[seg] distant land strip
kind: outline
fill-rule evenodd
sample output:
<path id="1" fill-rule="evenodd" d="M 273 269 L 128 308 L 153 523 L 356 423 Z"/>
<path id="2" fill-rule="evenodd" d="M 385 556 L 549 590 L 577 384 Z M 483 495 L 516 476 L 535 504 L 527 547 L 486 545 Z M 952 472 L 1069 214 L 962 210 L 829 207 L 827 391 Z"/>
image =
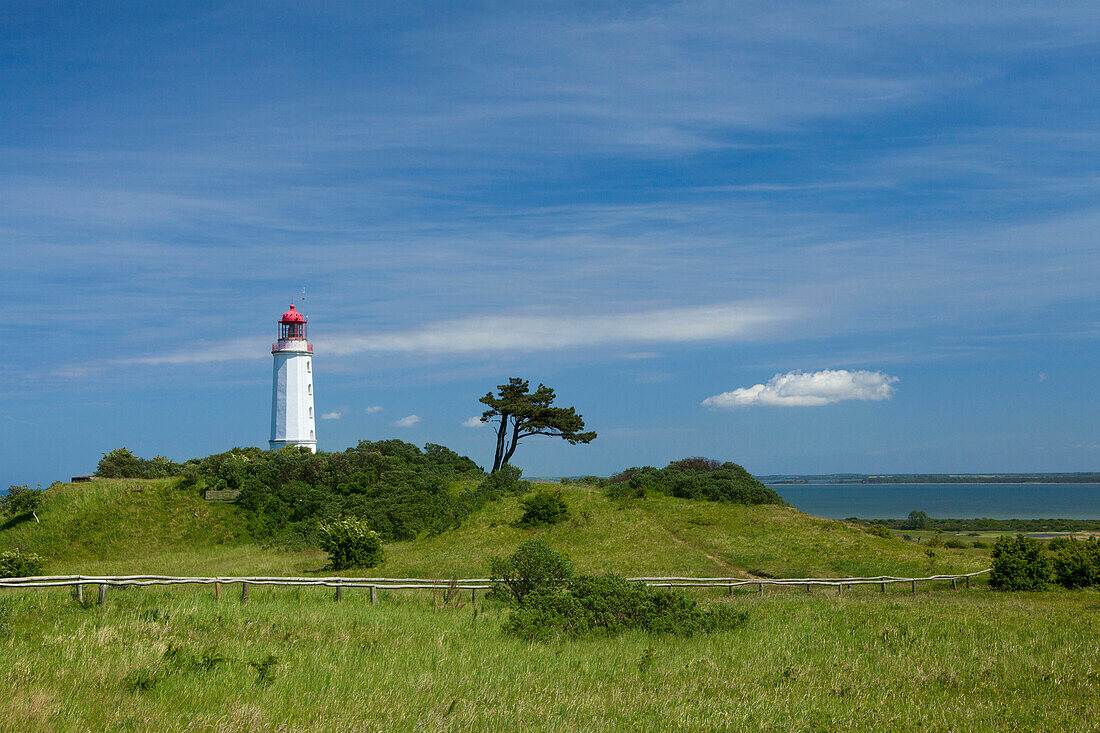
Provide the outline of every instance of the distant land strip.
<path id="1" fill-rule="evenodd" d="M 919 513 L 924 516 L 902 519 L 868 519 L 849 517 L 845 521 L 867 526 L 879 524 L 889 529 L 903 531 L 908 530 L 958 532 L 998 531 L 1017 532 L 1100 532 L 1100 519 L 1068 519 L 1046 518 L 1035 519 L 945 518 L 935 518 Z"/>
<path id="2" fill-rule="evenodd" d="M 985 484 L 1079 484 L 1100 483 L 1100 472 L 1075 472 L 1073 473 L 1001 473 L 979 474 L 836 474 L 814 475 L 765 475 L 756 477 L 762 482 L 775 485 L 815 483 L 838 484 L 962 484 L 966 483 Z"/>

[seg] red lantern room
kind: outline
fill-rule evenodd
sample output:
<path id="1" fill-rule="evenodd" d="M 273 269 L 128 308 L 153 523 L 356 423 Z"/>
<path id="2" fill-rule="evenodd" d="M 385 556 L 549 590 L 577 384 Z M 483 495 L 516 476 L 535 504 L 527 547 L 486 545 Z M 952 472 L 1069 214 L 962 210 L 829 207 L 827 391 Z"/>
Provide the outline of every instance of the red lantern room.
<path id="1" fill-rule="evenodd" d="M 306 318 L 297 310 L 292 302 L 288 311 L 282 314 L 279 324 L 279 340 L 292 339 L 306 339 Z"/>

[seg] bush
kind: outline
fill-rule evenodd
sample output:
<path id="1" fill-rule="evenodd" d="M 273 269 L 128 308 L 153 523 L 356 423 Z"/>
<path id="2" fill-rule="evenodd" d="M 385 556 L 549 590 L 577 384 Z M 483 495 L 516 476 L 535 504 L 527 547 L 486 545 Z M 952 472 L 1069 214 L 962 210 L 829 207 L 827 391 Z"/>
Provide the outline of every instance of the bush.
<path id="1" fill-rule="evenodd" d="M 497 498 L 507 495 L 520 495 L 529 492 L 533 486 L 530 481 L 521 480 L 522 471 L 517 467 L 505 464 L 496 472 L 488 475 L 481 483 L 479 488 L 487 494 Z"/>
<path id="2" fill-rule="evenodd" d="M 875 523 L 866 527 L 866 532 L 874 536 L 885 538 L 890 538 L 893 536 L 889 529 L 880 523 Z"/>
<path id="3" fill-rule="evenodd" d="M 607 494 L 612 498 L 643 496 L 647 490 L 656 490 L 676 497 L 683 498 L 746 504 L 785 504 L 784 500 L 772 489 L 757 480 L 738 464 L 699 457 L 694 457 L 672 462 L 662 470 L 649 466 L 629 468 L 607 479 Z"/>
<path id="4" fill-rule="evenodd" d="M 152 459 L 143 459 L 134 455 L 127 448 L 123 447 L 104 454 L 98 464 L 95 475 L 106 478 L 142 478 L 146 479 L 165 478 L 180 474 L 182 466 L 163 456 L 157 456 Z"/>
<path id="5" fill-rule="evenodd" d="M 1064 549 L 1072 547 L 1076 541 L 1073 537 L 1067 536 L 1059 536 L 1051 539 L 1047 544 L 1047 549 L 1054 553 Z"/>
<path id="6" fill-rule="evenodd" d="M 45 559 L 36 554 L 23 551 L 19 549 L 0 552 L 0 577 L 6 578 L 35 576 L 41 574 L 45 564 Z"/>
<path id="7" fill-rule="evenodd" d="M 1079 588 L 1100 585 L 1100 541 L 1092 538 L 1084 542 L 1075 540 L 1062 543 L 1052 562 L 1054 581 L 1065 588 Z"/>
<path id="8" fill-rule="evenodd" d="M 494 586 L 493 595 L 510 603 L 521 604 L 528 595 L 538 589 L 551 589 L 565 583 L 572 574 L 571 564 L 566 557 L 554 551 L 539 538 L 522 543 L 513 554 L 506 558 L 493 557 L 490 561 L 490 577 Z"/>
<path id="9" fill-rule="evenodd" d="M 548 526 L 561 522 L 569 518 L 569 511 L 560 490 L 539 490 L 529 497 L 520 501 L 524 509 L 524 513 L 518 522 L 519 526 L 525 527 Z"/>
<path id="10" fill-rule="evenodd" d="M 8 490 L 8 494 L 0 499 L 0 511 L 13 515 L 29 514 L 35 512 L 40 506 L 45 493 L 40 489 L 30 489 L 25 485 L 19 486 L 11 485 Z"/>
<path id="11" fill-rule="evenodd" d="M 949 538 L 943 541 L 943 545 L 945 548 L 960 549 L 965 548 L 968 546 L 966 542 L 956 538 Z"/>
<path id="12" fill-rule="evenodd" d="M 971 543 L 971 547 L 978 549 L 987 548 L 990 546 L 987 542 L 980 540 L 975 540 Z"/>
<path id="13" fill-rule="evenodd" d="M 612 636 L 632 628 L 656 634 L 690 635 L 736 628 L 746 621 L 747 613 L 728 605 L 715 605 L 704 609 L 682 593 L 650 588 L 639 582 L 630 582 L 617 575 L 577 576 L 566 584 L 551 588 L 543 587 L 531 593 L 513 610 L 504 626 L 506 632 L 526 639 L 537 640 L 557 637 Z"/>
<path id="14" fill-rule="evenodd" d="M 1002 536 L 993 544 L 992 555 L 992 565 L 990 577 L 990 586 L 996 589 L 1009 591 L 1026 590 L 1042 590 L 1048 586 L 1051 575 L 1051 565 L 1039 542 L 1033 538 L 1020 534 L 1014 537 Z"/>
<path id="15" fill-rule="evenodd" d="M 370 529 L 360 520 L 353 518 L 344 518 L 322 523 L 318 528 L 321 539 L 321 548 L 329 554 L 331 567 L 336 571 L 355 567 L 374 567 L 382 562 L 384 553 L 381 539 L 377 532 Z"/>

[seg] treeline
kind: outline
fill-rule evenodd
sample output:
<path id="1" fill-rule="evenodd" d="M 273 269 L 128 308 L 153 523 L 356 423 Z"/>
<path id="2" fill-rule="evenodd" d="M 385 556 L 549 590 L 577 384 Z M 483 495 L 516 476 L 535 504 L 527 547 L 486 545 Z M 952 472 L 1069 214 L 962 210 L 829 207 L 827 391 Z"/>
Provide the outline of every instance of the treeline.
<path id="1" fill-rule="evenodd" d="M 240 448 L 179 464 L 162 457 L 143 460 L 122 447 L 104 455 L 95 474 L 115 478 L 158 478 L 182 474 L 185 487 L 201 490 L 238 491 L 235 503 L 246 515 L 254 538 L 286 544 L 317 543 L 320 525 L 341 518 L 359 519 L 387 541 L 412 539 L 422 534 L 436 534 L 459 526 L 464 519 L 487 503 L 508 494 L 526 494 L 532 484 L 521 480 L 520 469 L 506 465 L 488 476 L 473 461 L 441 445 L 427 444 L 423 449 L 396 439 L 375 442 L 363 441 L 343 452 L 314 454 L 305 449 L 288 448 L 272 451 L 254 447 Z M 783 499 L 737 464 L 695 457 L 672 462 L 662 470 L 651 466 L 629 468 L 607 479 L 592 478 L 614 499 L 645 497 L 647 492 L 658 492 L 681 498 L 748 504 L 785 504 Z M 568 510 L 560 496 L 542 508 L 555 517 L 567 517 Z"/>
<path id="2" fill-rule="evenodd" d="M 511 492 L 520 494 L 530 486 L 520 479 L 520 469 L 508 468 L 489 477 L 471 460 L 441 445 L 428 444 L 422 449 L 397 439 L 376 442 L 364 441 L 342 452 L 314 454 L 305 449 L 289 448 L 273 451 L 254 447 L 240 448 L 175 465 L 174 475 L 184 475 L 186 488 L 240 491 L 236 503 L 247 515 L 252 536 L 282 543 L 315 542 L 317 528 L 323 521 L 350 516 L 364 521 L 388 541 L 410 539 L 423 533 L 434 534 L 459 525 L 468 515 L 489 501 Z M 96 475 L 129 478 L 160 478 L 161 462 L 136 458 L 123 448 L 104 455 Z"/>
<path id="3" fill-rule="evenodd" d="M 1100 519 L 1091 520 L 1077 519 L 1004 519 L 976 518 L 972 519 L 934 518 L 930 517 L 924 512 L 914 511 L 905 519 L 868 519 L 850 518 L 845 521 L 867 525 L 882 525 L 890 529 L 901 530 L 983 531 L 1040 532 L 1059 532 L 1100 531 Z"/>
<path id="4" fill-rule="evenodd" d="M 860 483 L 883 484 L 974 484 L 997 483 L 1019 484 L 1036 483 L 1070 484 L 1089 483 L 1100 483 L 1100 472 L 1077 472 L 1075 473 L 1016 473 L 994 474 L 897 474 L 875 475 L 853 474 L 803 475 L 771 475 L 759 477 L 764 481 L 771 484 L 833 483 L 842 484 Z"/>

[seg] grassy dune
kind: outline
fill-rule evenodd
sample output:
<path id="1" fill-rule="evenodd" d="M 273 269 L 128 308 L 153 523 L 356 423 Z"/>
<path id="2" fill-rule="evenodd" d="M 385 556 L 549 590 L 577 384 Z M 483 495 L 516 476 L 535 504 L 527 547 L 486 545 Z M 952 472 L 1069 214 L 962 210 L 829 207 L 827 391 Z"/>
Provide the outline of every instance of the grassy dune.
<path id="1" fill-rule="evenodd" d="M 436 608 L 429 597 L 393 594 L 372 607 L 362 592 L 349 592 L 339 604 L 317 589 L 256 589 L 248 606 L 206 591 L 153 589 L 113 591 L 105 608 L 82 608 L 61 591 L 0 594 L 0 729 L 25 731 L 450 730 L 454 731 L 567 730 L 777 730 L 782 731 L 1093 730 L 1100 715 L 1100 659 L 1095 642 L 1100 628 L 1100 596 L 1094 593 L 998 594 L 983 590 L 847 595 L 788 592 L 717 600 L 742 605 L 750 614 L 749 624 L 735 631 L 686 639 L 629 634 L 615 639 L 529 644 L 506 637 L 498 631 L 505 612 L 497 606 Z"/>
<path id="2" fill-rule="evenodd" d="M 788 507 L 731 505 L 658 496 L 615 503 L 591 486 L 562 486 L 573 518 L 552 528 L 532 530 L 512 526 L 522 512 L 515 497 L 491 503 L 454 531 L 388 545 L 386 563 L 365 573 L 386 576 L 481 577 L 486 573 L 489 556 L 507 554 L 528 537 L 543 537 L 549 544 L 570 557 L 583 572 L 613 571 L 628 575 L 777 576 L 918 575 L 930 572 L 964 572 L 986 567 L 988 557 L 980 551 L 938 549 L 932 566 L 922 547 L 893 538 L 879 538 L 839 522 L 815 518 Z M 249 543 L 242 518 L 233 506 L 204 502 L 195 491 L 178 488 L 177 481 L 108 480 L 51 488 L 40 514 L 41 525 L 28 520 L 0 531 L 0 548 L 22 546 L 49 557 L 51 572 L 122 574 L 131 572 L 197 574 L 308 574 L 322 571 L 326 559 L 318 550 L 290 551 Z"/>
<path id="3" fill-rule="evenodd" d="M 682 639 L 631 633 L 616 638 L 529 644 L 501 634 L 506 608 L 481 600 L 475 609 L 466 595 L 450 606 L 423 592 L 383 592 L 373 607 L 364 591 L 348 590 L 339 604 L 328 590 L 253 587 L 249 605 L 240 605 L 237 587 L 217 601 L 211 588 L 111 589 L 104 608 L 76 603 L 67 590 L 0 590 L 0 731 L 347 731 L 434 730 L 469 731 L 770 730 L 774 731 L 1095 730 L 1100 714 L 1100 593 L 1003 594 L 989 591 L 984 580 L 956 593 L 942 583 L 911 596 L 907 587 L 856 587 L 845 593 L 770 588 L 763 596 L 747 591 L 692 590 L 703 601 L 736 604 L 749 612 L 748 624 L 734 631 Z M 514 497 L 490 504 L 456 531 L 387 546 L 387 563 L 369 574 L 455 576 L 483 575 L 490 555 L 508 553 L 523 539 L 538 535 L 571 557 L 580 570 L 630 574 L 775 575 L 923 574 L 930 570 L 924 548 L 780 507 L 743 507 L 656 497 L 616 504 L 589 486 L 564 487 L 573 518 L 553 528 L 531 531 L 512 526 L 521 511 Z M 232 506 L 212 504 L 170 481 L 101 481 L 52 489 L 40 513 L 41 525 L 29 520 L 0 527 L 0 549 L 22 546 L 50 557 L 50 571 L 95 573 L 302 574 L 322 571 L 325 559 L 319 551 L 281 551 L 250 542 L 241 517 Z M 968 571 L 988 565 L 983 551 L 938 549 L 935 571 Z"/>

